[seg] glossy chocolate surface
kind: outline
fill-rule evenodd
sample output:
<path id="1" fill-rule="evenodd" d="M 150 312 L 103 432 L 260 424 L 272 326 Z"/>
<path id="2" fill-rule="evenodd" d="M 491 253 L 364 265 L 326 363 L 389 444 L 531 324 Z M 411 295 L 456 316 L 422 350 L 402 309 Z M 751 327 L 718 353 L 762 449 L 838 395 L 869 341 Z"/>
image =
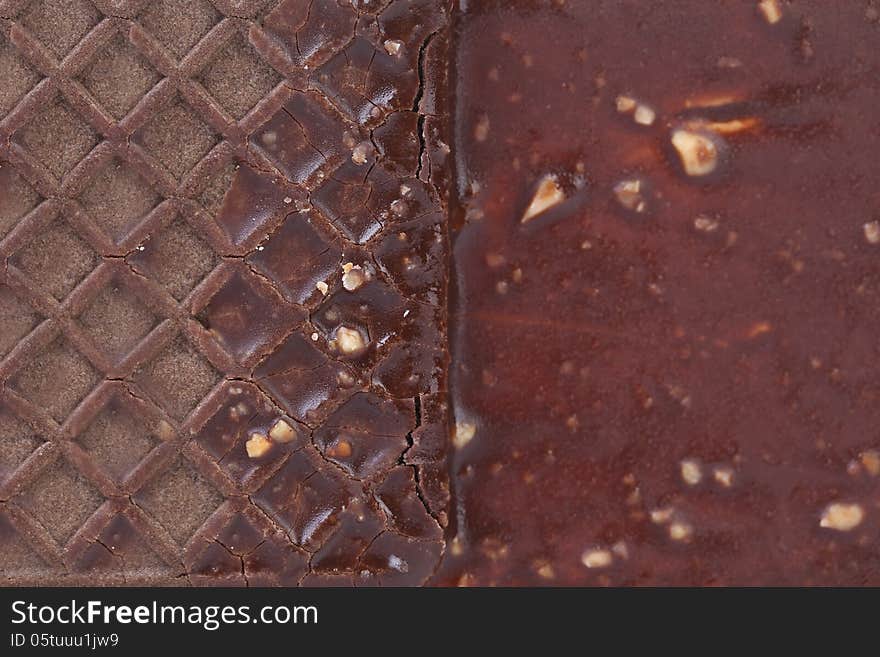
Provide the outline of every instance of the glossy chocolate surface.
<path id="1" fill-rule="evenodd" d="M 548 1 L 468 2 L 458 15 L 454 44 L 457 209 L 453 212 L 456 295 L 451 318 L 451 391 L 458 437 L 453 463 L 452 539 L 437 582 L 462 585 L 657 584 L 880 584 L 880 339 L 880 166 L 878 13 L 870 3 L 807 1 L 757 3 Z M 522 220 L 542 181 L 549 209 Z"/>
<path id="2" fill-rule="evenodd" d="M 0 476 L 0 584 L 293 585 L 421 585 L 440 563 L 448 502 L 446 381 L 446 212 L 432 175 L 436 88 L 444 83 L 447 11 L 433 0 L 353 2 L 288 0 L 115 2 L 35 0 L 0 4 L 0 258 Z"/>

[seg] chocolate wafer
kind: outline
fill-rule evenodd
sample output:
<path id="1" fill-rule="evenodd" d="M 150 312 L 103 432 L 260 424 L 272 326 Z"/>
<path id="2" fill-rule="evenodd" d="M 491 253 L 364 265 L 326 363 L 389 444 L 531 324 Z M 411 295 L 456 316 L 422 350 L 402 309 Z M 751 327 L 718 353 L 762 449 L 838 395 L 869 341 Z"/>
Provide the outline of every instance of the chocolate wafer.
<path id="1" fill-rule="evenodd" d="M 2 3 L 0 122 L 0 254 L 7 263 L 0 284 L 0 454 L 0 570 L 4 584 L 284 585 L 419 585 L 433 573 L 443 552 L 448 490 L 445 462 L 446 248 L 444 203 L 428 162 L 427 120 L 443 68 L 425 68 L 429 48 L 438 59 L 449 15 L 434 2 L 91 1 L 36 0 Z"/>

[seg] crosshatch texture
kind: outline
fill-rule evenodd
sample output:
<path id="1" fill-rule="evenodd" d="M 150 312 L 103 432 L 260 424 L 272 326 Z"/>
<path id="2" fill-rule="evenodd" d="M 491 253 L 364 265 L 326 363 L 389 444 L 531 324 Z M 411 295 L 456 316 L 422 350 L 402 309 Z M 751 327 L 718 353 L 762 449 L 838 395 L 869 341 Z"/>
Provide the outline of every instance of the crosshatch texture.
<path id="1" fill-rule="evenodd" d="M 0 576 L 2 584 L 291 585 L 412 585 L 426 582 L 442 557 L 448 488 L 445 472 L 445 234 L 443 198 L 430 174 L 444 150 L 434 117 L 431 62 L 445 44 L 446 11 L 434 0 L 186 0 L 5 0 L 0 3 L 0 251 L 5 264 L 0 281 Z"/>

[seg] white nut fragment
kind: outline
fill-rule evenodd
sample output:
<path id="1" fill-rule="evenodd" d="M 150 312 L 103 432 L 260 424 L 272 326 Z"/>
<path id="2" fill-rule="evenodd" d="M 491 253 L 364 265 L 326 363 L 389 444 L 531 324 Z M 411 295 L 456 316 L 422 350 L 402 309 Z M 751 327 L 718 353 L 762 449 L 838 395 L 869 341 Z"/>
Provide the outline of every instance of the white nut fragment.
<path id="1" fill-rule="evenodd" d="M 871 476 L 880 476 L 880 450 L 867 450 L 860 455 L 860 460 L 862 465 Z"/>
<path id="2" fill-rule="evenodd" d="M 371 145 L 366 142 L 362 142 L 355 147 L 352 151 L 351 159 L 355 164 L 362 165 L 368 161 L 368 156 L 371 150 Z"/>
<path id="3" fill-rule="evenodd" d="M 335 338 L 330 342 L 331 346 L 339 349 L 343 354 L 350 355 L 354 355 L 363 351 L 366 347 L 367 343 L 360 331 L 344 326 L 340 326 L 335 333 Z"/>
<path id="4" fill-rule="evenodd" d="M 604 549 L 587 549 L 582 555 L 581 560 L 584 566 L 591 569 L 598 568 L 604 568 L 610 566 L 614 560 L 611 551 Z"/>
<path id="5" fill-rule="evenodd" d="M 847 503 L 832 503 L 827 506 L 823 512 L 820 521 L 820 527 L 831 529 L 838 531 L 850 531 L 860 525 L 864 518 L 864 511 L 860 505 Z"/>
<path id="6" fill-rule="evenodd" d="M 489 134 L 490 124 L 488 116 L 484 114 L 479 119 L 474 128 L 474 138 L 479 142 L 485 142 Z"/>
<path id="7" fill-rule="evenodd" d="M 315 284 L 316 288 L 320 291 L 323 296 L 328 295 L 329 287 L 326 282 L 320 281 Z"/>
<path id="8" fill-rule="evenodd" d="M 719 159 L 719 149 L 715 138 L 706 132 L 685 128 L 678 128 L 672 131 L 671 142 L 678 153 L 684 170 L 687 175 L 696 177 L 708 175 L 716 170 Z"/>
<path id="9" fill-rule="evenodd" d="M 731 468 L 724 466 L 719 466 L 714 469 L 713 473 L 713 477 L 716 482 L 723 487 L 729 488 L 733 485 L 734 472 Z"/>
<path id="10" fill-rule="evenodd" d="M 680 469 L 681 477 L 686 484 L 692 486 L 699 484 L 702 479 L 702 470 L 699 463 L 696 461 L 691 459 L 687 459 L 680 462 Z"/>
<path id="11" fill-rule="evenodd" d="M 717 219 L 704 215 L 700 215 L 694 219 L 694 228 L 700 231 L 708 233 L 713 232 L 718 229 L 720 223 Z"/>
<path id="12" fill-rule="evenodd" d="M 772 25 L 780 21 L 782 17 L 782 12 L 778 0 L 760 0 L 758 3 L 758 9 L 768 23 Z"/>
<path id="13" fill-rule="evenodd" d="M 401 49 L 404 45 L 402 41 L 398 40 L 386 40 L 383 44 L 384 48 L 388 54 L 393 56 L 398 55 Z"/>
<path id="14" fill-rule="evenodd" d="M 690 540 L 693 532 L 692 528 L 688 523 L 681 521 L 675 521 L 669 527 L 669 535 L 672 540 L 683 542 Z"/>
<path id="15" fill-rule="evenodd" d="M 366 282 L 367 278 L 366 273 L 361 266 L 349 262 L 342 265 L 343 272 L 342 283 L 345 290 L 350 291 L 354 291 L 361 287 Z"/>
<path id="16" fill-rule="evenodd" d="M 253 459 L 263 457 L 272 447 L 273 443 L 269 440 L 267 436 L 261 433 L 253 433 L 247 441 L 245 446 L 248 457 Z"/>
<path id="17" fill-rule="evenodd" d="M 648 106 L 640 103 L 636 108 L 633 115 L 633 120 L 638 124 L 648 126 L 652 125 L 656 118 L 656 112 Z"/>
<path id="18" fill-rule="evenodd" d="M 621 95 L 616 98 L 616 108 L 619 113 L 629 113 L 634 111 L 637 106 L 637 101 L 632 97 L 625 95 Z"/>
<path id="19" fill-rule="evenodd" d="M 868 222 L 863 225 L 863 229 L 865 238 L 868 243 L 874 245 L 880 244 L 880 221 L 871 221 L 873 222 Z"/>
<path id="20" fill-rule="evenodd" d="M 456 449 L 461 449 L 466 445 L 474 438 L 476 431 L 476 427 L 474 424 L 466 422 L 457 422 L 455 428 L 455 432 L 453 438 L 453 444 Z"/>
<path id="21" fill-rule="evenodd" d="M 670 521 L 674 513 L 674 509 L 670 507 L 664 507 L 666 508 L 652 510 L 650 513 L 651 520 L 656 524 L 665 524 Z"/>
<path id="22" fill-rule="evenodd" d="M 296 433 L 291 425 L 280 417 L 269 430 L 269 437 L 274 441 L 278 443 L 284 444 L 292 442 L 296 436 Z"/>
<path id="23" fill-rule="evenodd" d="M 639 213 L 643 213 L 647 209 L 647 205 L 644 195 L 645 183 L 639 179 L 627 179 L 619 182 L 613 188 L 614 193 L 619 203 L 628 210 Z"/>
<path id="24" fill-rule="evenodd" d="M 521 223 L 526 223 L 535 217 L 565 200 L 565 195 L 558 183 L 555 175 L 545 175 L 539 183 L 535 193 L 521 220 Z"/>
<path id="25" fill-rule="evenodd" d="M 654 109 L 647 105 L 638 101 L 634 98 L 628 95 L 621 95 L 617 97 L 615 102 L 617 111 L 622 114 L 631 114 L 635 123 L 646 126 L 652 125 L 656 118 L 656 113 Z"/>

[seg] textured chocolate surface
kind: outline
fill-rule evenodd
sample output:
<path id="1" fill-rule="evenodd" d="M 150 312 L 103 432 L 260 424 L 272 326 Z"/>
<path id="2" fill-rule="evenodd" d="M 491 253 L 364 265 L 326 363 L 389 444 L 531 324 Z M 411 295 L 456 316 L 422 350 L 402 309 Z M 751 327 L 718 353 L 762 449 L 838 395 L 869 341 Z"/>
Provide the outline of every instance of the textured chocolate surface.
<path id="1" fill-rule="evenodd" d="M 440 561 L 447 504 L 445 378 L 445 213 L 428 164 L 437 69 L 425 64 L 442 57 L 447 13 L 436 1 L 209 0 L 4 0 L 0 5 L 0 251 L 4 263 L 0 293 L 0 583 L 13 584 L 419 585 L 427 580 Z"/>
<path id="2" fill-rule="evenodd" d="M 456 156 L 459 203 L 454 249 L 458 290 L 451 332 L 453 363 L 450 380 L 456 422 L 453 537 L 438 581 L 453 584 L 880 584 L 880 340 L 880 226 L 877 110 L 880 94 L 877 6 L 868 2 L 547 1 L 474 1 L 456 18 Z"/>
<path id="3" fill-rule="evenodd" d="M 872 1 L 763 0 L 735 3 L 562 0 L 0 0 L 0 449 L 0 584 L 251 585 L 260 586 L 880 584 L 880 341 L 880 167 L 879 10 Z"/>

